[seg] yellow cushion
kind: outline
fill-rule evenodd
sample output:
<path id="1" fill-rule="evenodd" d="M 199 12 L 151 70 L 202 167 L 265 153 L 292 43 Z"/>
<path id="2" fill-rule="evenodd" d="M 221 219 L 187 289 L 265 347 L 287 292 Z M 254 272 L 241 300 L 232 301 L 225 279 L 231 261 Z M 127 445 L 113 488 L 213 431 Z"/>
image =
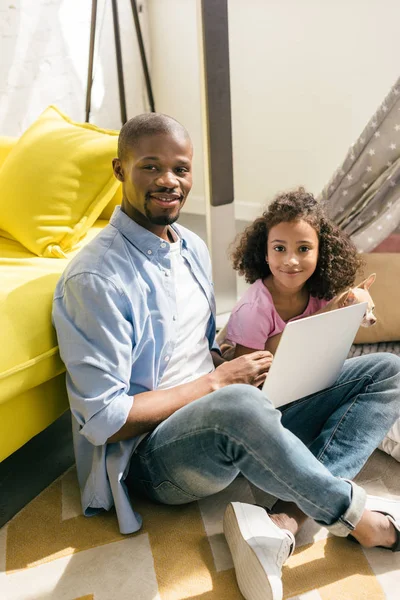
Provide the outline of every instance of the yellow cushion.
<path id="1" fill-rule="evenodd" d="M 89 124 L 74 123 L 56 108 L 50 105 L 20 138 L 0 169 L 0 230 L 4 230 L 34 254 L 46 257 L 65 257 L 65 253 L 75 247 L 116 193 L 119 185 L 113 174 L 111 160 L 116 156 L 118 132 L 101 129 Z"/>
<path id="2" fill-rule="evenodd" d="M 116 206 L 121 205 L 122 197 L 122 185 L 120 184 L 113 198 L 103 210 L 99 217 L 100 219 L 109 221 Z"/>
<path id="3" fill-rule="evenodd" d="M 17 137 L 7 136 L 0 136 L 0 168 L 11 151 L 17 142 L 18 138 Z"/>
<path id="4" fill-rule="evenodd" d="M 40 258 L 31 253 L 16 241 L 0 238 L 0 329 L 2 342 L 0 346 L 0 405 L 10 399 L 54 377 L 64 371 L 64 366 L 59 356 L 56 336 L 51 321 L 51 311 L 54 288 L 64 268 L 77 251 L 71 253 L 67 259 L 54 260 L 50 258 Z M 98 220 L 88 233 L 82 243 L 87 243 L 106 225 L 106 221 Z"/>
<path id="5" fill-rule="evenodd" d="M 377 318 L 376 324 L 368 328 L 361 327 L 356 335 L 355 343 L 374 343 L 400 340 L 400 254 L 392 253 L 370 253 L 362 256 L 366 261 L 366 265 L 364 268 L 364 274 L 359 280 L 365 279 L 369 274 L 376 273 L 376 280 L 370 289 L 370 292 L 375 304 L 375 314 Z"/>

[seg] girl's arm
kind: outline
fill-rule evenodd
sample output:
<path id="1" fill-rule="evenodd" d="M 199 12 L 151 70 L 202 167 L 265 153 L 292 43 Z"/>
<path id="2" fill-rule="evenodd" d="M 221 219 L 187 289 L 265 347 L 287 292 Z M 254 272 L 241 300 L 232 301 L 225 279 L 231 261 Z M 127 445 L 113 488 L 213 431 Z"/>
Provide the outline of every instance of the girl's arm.
<path id="1" fill-rule="evenodd" d="M 264 349 L 269 351 L 273 356 L 278 346 L 282 333 L 276 335 L 271 337 L 266 341 Z M 238 344 L 237 344 L 235 348 L 234 358 L 247 354 L 257 351 L 255 349 L 251 348 Z"/>
<path id="2" fill-rule="evenodd" d="M 240 356 L 254 352 L 254 349 L 245 346 L 239 345 L 241 344 L 236 344 L 234 354 L 234 358 L 236 358 Z"/>
<path id="3" fill-rule="evenodd" d="M 267 350 L 273 354 L 274 355 L 276 351 L 280 341 L 282 334 L 283 333 L 279 333 L 267 339 L 266 343 L 265 344 L 265 350 Z"/>
<path id="4" fill-rule="evenodd" d="M 226 362 L 226 359 L 221 356 L 217 351 L 211 350 L 211 354 L 214 366 L 216 368 L 218 367 L 225 362 Z"/>

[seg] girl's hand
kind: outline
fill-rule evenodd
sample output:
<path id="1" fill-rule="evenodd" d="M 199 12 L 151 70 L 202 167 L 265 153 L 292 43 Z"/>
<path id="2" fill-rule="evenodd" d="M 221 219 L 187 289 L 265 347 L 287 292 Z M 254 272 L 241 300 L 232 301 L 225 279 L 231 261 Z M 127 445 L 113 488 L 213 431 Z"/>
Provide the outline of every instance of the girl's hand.
<path id="1" fill-rule="evenodd" d="M 220 348 L 224 360 L 228 361 L 232 360 L 235 356 L 235 345 L 232 345 L 227 343 L 223 343 Z"/>
<path id="2" fill-rule="evenodd" d="M 352 304 L 357 303 L 357 299 L 352 288 L 348 290 L 340 293 L 330 300 L 327 305 L 316 314 L 329 311 L 338 309 Z"/>
<path id="3" fill-rule="evenodd" d="M 258 387 L 263 384 L 265 380 L 273 359 L 273 355 L 268 351 L 256 351 L 226 362 L 219 366 L 212 374 L 214 381 L 215 389 L 219 389 L 228 385 L 238 383 L 250 384 Z"/>

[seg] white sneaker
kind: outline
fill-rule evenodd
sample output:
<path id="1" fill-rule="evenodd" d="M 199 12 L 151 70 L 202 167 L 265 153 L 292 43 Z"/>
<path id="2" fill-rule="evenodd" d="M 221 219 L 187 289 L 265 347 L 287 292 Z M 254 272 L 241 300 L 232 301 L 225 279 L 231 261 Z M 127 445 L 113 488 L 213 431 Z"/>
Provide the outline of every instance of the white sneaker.
<path id="1" fill-rule="evenodd" d="M 232 555 L 238 584 L 241 592 L 246 600 L 282 600 L 283 593 L 281 577 L 282 565 L 293 552 L 295 545 L 294 535 L 289 531 L 279 528 L 270 518 L 266 510 L 258 506 L 236 502 L 232 502 L 227 506 L 224 517 L 224 533 Z"/>

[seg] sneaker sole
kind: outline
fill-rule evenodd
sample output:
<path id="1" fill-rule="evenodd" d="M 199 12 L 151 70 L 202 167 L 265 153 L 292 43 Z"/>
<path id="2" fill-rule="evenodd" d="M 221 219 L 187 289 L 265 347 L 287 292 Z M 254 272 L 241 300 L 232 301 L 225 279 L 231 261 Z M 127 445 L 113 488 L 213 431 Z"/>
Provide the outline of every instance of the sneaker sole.
<path id="1" fill-rule="evenodd" d="M 283 592 L 281 577 L 268 574 L 269 560 L 265 555 L 264 548 L 257 542 L 257 538 L 270 536 L 274 534 L 273 528 L 269 529 L 266 525 L 264 509 L 254 506 L 247 505 L 246 512 L 251 514 L 251 526 L 240 503 L 232 503 L 227 506 L 224 518 L 224 533 L 232 555 L 238 585 L 241 592 L 246 600 L 282 600 Z"/>

